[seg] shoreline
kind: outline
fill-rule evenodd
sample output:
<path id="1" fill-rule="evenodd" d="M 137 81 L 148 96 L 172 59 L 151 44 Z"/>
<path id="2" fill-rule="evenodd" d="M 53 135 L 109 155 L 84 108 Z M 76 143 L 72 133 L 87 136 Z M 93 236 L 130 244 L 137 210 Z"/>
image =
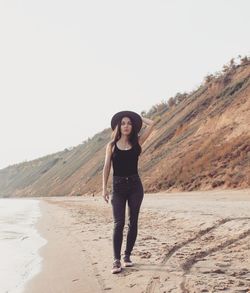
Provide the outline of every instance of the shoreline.
<path id="1" fill-rule="evenodd" d="M 2 198 L 0 204 L 0 260 L 1 258 L 0 271 L 1 278 L 0 289 L 1 292 L 22 292 L 25 286 L 34 276 L 40 272 L 42 259 L 38 250 L 48 242 L 40 235 L 36 225 L 41 215 L 39 204 L 39 200 L 28 198 Z"/>
<path id="2" fill-rule="evenodd" d="M 36 228 L 41 236 L 48 241 L 44 246 L 40 248 L 38 252 L 42 259 L 40 272 L 35 275 L 32 279 L 28 281 L 23 291 L 25 293 L 40 293 L 49 292 L 53 293 L 58 292 L 90 292 L 88 291 L 83 291 L 86 281 L 89 287 L 94 293 L 97 287 L 96 282 L 92 281 L 83 265 L 84 261 L 79 255 L 80 247 L 78 243 L 74 243 L 73 239 L 67 236 L 67 225 L 71 225 L 70 218 L 63 209 L 48 203 L 46 198 L 39 198 L 40 202 L 39 203 L 42 215 L 36 224 Z"/>
<path id="3" fill-rule="evenodd" d="M 52 293 L 117 292 L 124 293 L 128 291 L 136 293 L 165 292 L 184 292 L 188 290 L 194 292 L 219 292 L 223 286 L 227 292 L 250 292 L 250 217 L 250 189 L 244 190 L 226 190 L 203 192 L 145 194 L 139 218 L 138 236 L 132 254 L 134 267 L 126 268 L 119 274 L 110 274 L 113 259 L 112 252 L 112 232 L 113 224 L 111 204 L 106 204 L 101 196 L 91 197 L 48 197 L 40 198 L 41 216 L 36 226 L 40 235 L 49 242 L 39 249 L 39 253 L 43 259 L 41 272 L 36 275 L 27 283 L 23 293 Z M 127 210 L 122 249 L 122 257 L 124 251 L 127 229 Z"/>

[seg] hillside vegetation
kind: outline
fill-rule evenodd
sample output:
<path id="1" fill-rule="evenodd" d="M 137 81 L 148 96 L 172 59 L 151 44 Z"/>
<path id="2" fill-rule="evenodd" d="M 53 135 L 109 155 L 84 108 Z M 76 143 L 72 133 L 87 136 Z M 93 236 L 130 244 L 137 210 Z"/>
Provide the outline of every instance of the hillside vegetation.
<path id="1" fill-rule="evenodd" d="M 142 147 L 143 150 L 139 162 L 139 170 L 144 186 L 144 192 L 207 190 L 217 188 L 221 189 L 250 187 L 250 61 L 248 57 L 243 57 L 238 65 L 232 59 L 229 64 L 224 66 L 222 72 L 206 76 L 199 88 L 189 93 L 178 93 L 174 96 L 153 106 L 148 112 L 142 110 L 141 114 L 152 119 L 156 122 L 153 132 Z M 105 147 L 111 136 L 111 129 L 106 129 L 75 147 L 34 160 L 9 166 L 0 171 L 0 196 L 49 196 L 99 194 L 102 190 L 102 172 L 105 156 Z M 112 169 L 109 179 L 109 186 L 111 185 Z"/>

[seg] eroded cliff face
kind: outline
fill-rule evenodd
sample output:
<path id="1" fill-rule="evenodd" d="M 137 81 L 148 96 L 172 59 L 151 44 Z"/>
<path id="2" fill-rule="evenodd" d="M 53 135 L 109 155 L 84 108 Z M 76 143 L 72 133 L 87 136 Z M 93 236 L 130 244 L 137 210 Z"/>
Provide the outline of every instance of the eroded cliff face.
<path id="1" fill-rule="evenodd" d="M 210 78 L 195 91 L 187 95 L 169 108 L 159 110 L 148 116 L 156 121 L 155 128 L 153 132 L 142 147 L 143 151 L 139 160 L 139 170 L 144 186 L 144 192 L 198 190 L 238 188 L 246 188 L 250 186 L 250 61 L 246 61 L 232 68 L 219 77 Z M 105 147 L 111 136 L 111 129 L 106 129 L 100 133 L 96 134 L 93 138 L 75 147 L 31 161 L 10 166 L 0 170 L 0 196 L 49 196 L 72 195 L 97 194 L 101 193 L 102 185 L 102 172 L 105 156 Z M 108 182 L 111 184 L 112 168 Z"/>
<path id="2" fill-rule="evenodd" d="M 206 84 L 193 96 L 187 98 L 169 112 L 165 113 L 160 123 L 161 128 L 155 131 L 151 141 L 147 143 L 147 153 L 143 160 L 142 169 L 148 191 L 167 190 L 205 190 L 215 188 L 245 188 L 250 186 L 250 97 L 250 65 L 237 68 L 228 84 L 224 85 L 223 79 Z"/>

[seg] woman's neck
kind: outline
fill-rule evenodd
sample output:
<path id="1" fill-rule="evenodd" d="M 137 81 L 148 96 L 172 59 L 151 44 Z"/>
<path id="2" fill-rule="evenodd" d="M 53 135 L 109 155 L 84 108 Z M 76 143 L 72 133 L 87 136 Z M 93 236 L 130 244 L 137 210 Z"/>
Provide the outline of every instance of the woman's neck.
<path id="1" fill-rule="evenodd" d="M 130 141 L 129 140 L 129 136 L 125 135 L 121 135 L 121 138 L 119 139 L 123 144 L 127 144 L 126 143 L 128 144 Z"/>

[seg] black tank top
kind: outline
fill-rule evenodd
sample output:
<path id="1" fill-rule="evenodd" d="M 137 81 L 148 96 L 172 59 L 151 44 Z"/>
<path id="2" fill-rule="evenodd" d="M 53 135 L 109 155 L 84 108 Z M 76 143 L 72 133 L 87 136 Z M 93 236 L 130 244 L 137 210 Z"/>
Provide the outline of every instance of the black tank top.
<path id="1" fill-rule="evenodd" d="M 127 176 L 131 175 L 138 174 L 138 161 L 139 151 L 138 147 L 139 147 L 138 143 L 128 150 L 122 150 L 117 147 L 116 143 L 115 142 L 115 147 L 112 156 L 113 175 L 116 176 Z"/>

